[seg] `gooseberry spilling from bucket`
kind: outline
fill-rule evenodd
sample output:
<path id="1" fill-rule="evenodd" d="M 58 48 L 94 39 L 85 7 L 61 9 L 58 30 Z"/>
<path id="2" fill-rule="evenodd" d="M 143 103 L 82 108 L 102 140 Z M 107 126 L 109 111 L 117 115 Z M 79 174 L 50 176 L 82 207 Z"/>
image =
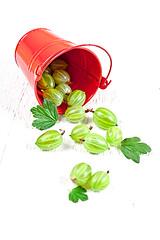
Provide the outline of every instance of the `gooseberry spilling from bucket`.
<path id="1" fill-rule="evenodd" d="M 108 77 L 111 71 L 112 65 L 112 60 L 110 55 L 105 49 L 100 46 L 93 44 L 87 44 L 77 45 L 69 41 L 63 39 L 57 36 L 51 31 L 47 29 L 43 28 L 38 28 L 30 31 L 23 36 L 19 41 L 16 47 L 15 52 L 15 59 L 18 66 L 19 66 L 31 85 L 34 89 L 35 95 L 39 103 L 42 107 L 43 97 L 43 93 L 37 89 L 37 82 L 42 78 L 42 74 L 52 61 L 59 57 L 68 63 L 67 72 L 69 73 L 71 80 L 71 85 L 72 91 L 77 90 L 83 90 L 86 94 L 86 99 L 85 104 L 93 97 L 99 88 L 104 89 L 109 85 L 111 81 L 108 81 Z M 88 49 L 87 46 L 92 46 L 97 47 L 101 49 L 106 52 L 109 57 L 110 61 L 110 65 L 107 77 L 102 77 L 102 69 L 100 61 L 95 53 Z M 64 114 L 68 106 L 64 101 L 58 108 L 58 114 Z"/>

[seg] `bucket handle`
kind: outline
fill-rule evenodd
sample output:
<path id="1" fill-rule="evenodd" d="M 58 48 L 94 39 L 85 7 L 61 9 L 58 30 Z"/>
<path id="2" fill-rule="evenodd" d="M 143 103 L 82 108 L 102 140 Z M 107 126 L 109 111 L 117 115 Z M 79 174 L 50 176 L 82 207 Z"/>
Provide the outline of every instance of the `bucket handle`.
<path id="1" fill-rule="evenodd" d="M 110 74 L 112 66 L 112 59 L 110 55 L 107 50 L 100 46 L 95 44 L 81 44 L 83 45 L 79 45 L 76 47 L 91 46 L 97 47 L 99 48 L 106 52 L 109 57 L 110 61 L 110 67 L 108 73 L 106 77 L 102 77 L 99 87 L 101 89 L 106 89 L 111 82 L 111 80 L 108 81 L 108 78 Z"/>

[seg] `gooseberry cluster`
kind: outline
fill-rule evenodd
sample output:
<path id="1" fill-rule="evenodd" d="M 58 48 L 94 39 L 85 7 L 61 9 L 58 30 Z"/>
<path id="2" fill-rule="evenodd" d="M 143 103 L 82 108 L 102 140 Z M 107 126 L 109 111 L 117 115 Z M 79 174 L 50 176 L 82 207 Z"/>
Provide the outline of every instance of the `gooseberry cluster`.
<path id="1" fill-rule="evenodd" d="M 56 58 L 56 59 L 52 61 L 52 62 L 44 71 L 41 78 L 37 83 L 37 87 L 43 94 L 43 99 L 46 98 L 50 99 L 52 102 L 53 103 L 57 106 L 61 105 L 64 99 L 66 98 L 67 94 L 71 93 L 71 87 L 69 86 L 70 80 L 70 76 L 66 69 L 68 65 L 64 60 L 60 58 Z"/>
<path id="2" fill-rule="evenodd" d="M 84 92 L 80 90 L 76 90 L 72 92 L 72 90 L 70 86 L 69 85 L 71 84 L 70 77 L 69 73 L 66 70 L 68 66 L 67 62 L 64 60 L 60 58 L 56 58 L 56 59 L 52 61 L 50 65 L 45 69 L 40 80 L 37 83 L 37 87 L 43 94 L 43 99 L 46 98 L 51 100 L 56 106 L 60 106 L 64 100 L 68 105 L 69 106 L 82 106 L 86 100 L 86 96 Z"/>
<path id="3" fill-rule="evenodd" d="M 140 158 L 139 154 L 145 154 L 151 151 L 151 148 L 146 144 L 140 142 L 140 138 L 136 137 L 131 138 L 127 138 L 122 141 L 122 132 L 118 127 L 117 118 L 112 111 L 103 107 L 99 107 L 94 112 L 91 108 L 86 110 L 82 107 L 86 100 L 86 95 L 84 91 L 78 90 L 73 91 L 69 85 L 71 84 L 69 73 L 66 71 L 68 64 L 63 59 L 57 58 L 47 67 L 42 75 L 42 78 L 37 83 L 37 87 L 43 94 L 43 108 L 39 106 L 35 108 L 30 109 L 34 115 L 38 119 L 34 121 L 34 125 L 41 130 L 47 129 L 55 124 L 58 119 L 58 112 L 56 106 L 60 106 L 63 101 L 69 105 L 65 112 L 64 116 L 70 123 L 79 123 L 84 119 L 87 112 L 93 112 L 93 121 L 96 126 L 106 131 L 106 136 L 104 137 L 96 133 L 91 133 L 92 126 L 88 127 L 87 125 L 83 124 L 76 125 L 72 130 L 70 136 L 76 143 L 82 144 L 87 151 L 92 154 L 98 154 L 110 149 L 109 145 L 119 148 L 126 158 L 131 159 L 139 164 Z M 72 190 L 69 195 L 69 199 L 76 203 L 80 198 L 83 202 L 88 199 L 84 193 L 89 189 L 92 191 L 98 192 L 105 189 L 110 183 L 108 172 L 100 171 L 97 172 L 92 175 L 92 169 L 87 163 L 80 163 L 73 168 L 70 174 L 70 180 L 79 187 Z M 63 135 L 65 131 L 59 132 L 55 130 L 49 130 L 38 137 L 36 144 L 42 151 L 47 151 L 55 149 L 63 143 Z"/>
<path id="4" fill-rule="evenodd" d="M 91 133 L 90 131 L 93 127 L 92 126 L 88 127 L 87 125 L 83 124 L 76 125 L 72 130 L 70 136 L 73 140 L 77 143 L 83 144 L 84 148 L 89 152 L 93 154 L 98 154 L 110 149 L 109 146 L 117 146 L 121 144 L 122 138 L 122 132 L 117 126 L 117 119 L 115 115 L 109 110 L 105 108 L 97 108 L 95 112 L 93 114 L 93 120 L 96 125 L 101 128 L 107 130 L 106 134 L 106 138 L 105 138 L 99 134 L 95 133 Z M 56 148 L 61 145 L 63 141 L 62 136 L 58 131 L 54 130 L 49 130 L 43 134 L 37 139 L 36 144 L 40 149 L 45 150 L 52 150 Z M 70 122 L 74 122 L 81 121 L 85 115 L 85 111 L 83 107 L 81 106 L 72 106 L 67 109 L 65 115 Z M 81 109 L 82 111 L 77 113 L 75 109 Z M 101 115 L 103 115 L 103 118 L 100 118 Z"/>
<path id="5" fill-rule="evenodd" d="M 42 75 L 42 78 L 37 82 L 37 86 L 39 90 L 43 92 L 43 98 L 48 99 L 57 106 L 61 105 L 63 101 L 67 102 L 68 107 L 64 115 L 69 122 L 74 123 L 79 123 L 84 119 L 87 112 L 93 112 L 93 122 L 100 128 L 107 130 L 106 138 L 96 133 L 90 133 L 91 128 L 83 124 L 77 125 L 71 132 L 71 138 L 77 143 L 82 143 L 85 149 L 89 152 L 95 154 L 101 153 L 109 149 L 108 143 L 112 146 L 116 146 L 120 144 L 122 140 L 122 133 L 120 129 L 116 127 L 117 125 L 117 119 L 114 113 L 108 109 L 103 107 L 98 108 L 94 111 L 91 109 L 84 110 L 82 106 L 86 100 L 86 96 L 85 92 L 80 90 L 76 90 L 72 92 L 70 85 L 70 76 L 66 70 L 68 65 L 62 58 L 58 58 L 53 60 L 51 64 L 47 67 Z M 40 136 L 36 141 L 36 145 L 43 150 L 52 150 L 56 148 L 61 145 L 63 141 L 62 136 L 58 131 L 54 130 L 50 130 Z"/>
<path id="6" fill-rule="evenodd" d="M 108 174 L 110 172 L 98 171 L 92 175 L 92 170 L 90 166 L 88 164 L 84 163 L 80 163 L 76 165 L 75 165 L 70 174 L 70 178 L 73 183 L 84 188 L 85 189 L 90 189 L 91 191 L 98 192 L 105 189 L 109 184 L 110 182 L 110 178 Z"/>
<path id="7" fill-rule="evenodd" d="M 68 106 L 64 116 L 68 119 L 67 120 L 73 123 L 77 123 L 83 120 L 85 117 L 86 112 L 82 106 L 85 102 L 86 98 L 85 92 L 78 90 L 73 91 L 69 85 L 71 83 L 69 74 L 66 70 L 68 66 L 67 62 L 61 58 L 57 58 L 51 62 L 42 75 L 42 78 L 37 82 L 37 86 L 40 91 L 43 92 L 43 99 L 49 99 L 57 106 L 61 105 L 63 101 L 67 102 Z M 107 130 L 108 128 L 106 139 L 103 137 L 95 133 L 90 134 L 90 129 L 86 126 L 81 124 L 74 128 L 71 134 L 72 139 L 76 142 L 83 143 L 84 147 L 91 153 L 99 153 L 103 152 L 108 149 L 109 149 L 108 144 L 113 145 L 118 145 L 122 140 L 122 136 L 121 131 L 117 128 L 114 127 L 117 126 L 117 119 L 115 115 L 109 110 L 102 107 L 97 109 L 93 114 L 93 120 L 96 125 L 101 128 Z M 37 139 L 37 147 L 42 145 L 38 143 L 45 137 L 48 138 L 48 134 L 50 137 L 50 131 L 46 132 L 43 136 Z M 48 150 L 54 149 L 59 144 L 48 144 Z M 60 139 L 59 133 L 51 132 L 52 138 L 53 139 L 58 135 Z M 43 149 L 47 150 L 47 148 L 42 147 Z M 57 138 L 57 143 L 59 140 Z"/>
<path id="8" fill-rule="evenodd" d="M 94 112 L 92 109 L 93 115 L 93 122 L 100 128 L 107 130 L 106 134 L 106 138 L 96 133 L 90 133 L 90 129 L 85 125 L 81 124 L 74 127 L 71 132 L 71 137 L 74 141 L 78 143 L 82 143 L 85 149 L 89 152 L 93 154 L 98 154 L 110 149 L 108 145 L 113 146 L 119 146 L 122 140 L 122 132 L 117 126 L 117 119 L 113 112 L 105 108 L 100 107 L 102 108 L 97 108 Z M 72 111 L 71 114 L 70 119 L 71 117 L 76 117 L 72 115 Z"/>

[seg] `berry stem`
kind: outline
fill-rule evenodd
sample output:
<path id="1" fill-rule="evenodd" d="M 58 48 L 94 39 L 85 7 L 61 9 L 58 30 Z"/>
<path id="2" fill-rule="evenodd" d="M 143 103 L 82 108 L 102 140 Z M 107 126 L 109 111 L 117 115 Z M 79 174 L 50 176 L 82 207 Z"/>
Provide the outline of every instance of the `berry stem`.
<path id="1" fill-rule="evenodd" d="M 89 129 L 92 130 L 93 126 L 90 125 Z"/>
<path id="2" fill-rule="evenodd" d="M 78 139 L 80 140 L 80 143 L 84 142 L 86 140 L 82 139 Z"/>
<path id="3" fill-rule="evenodd" d="M 67 99 L 64 99 L 63 101 L 66 105 L 67 103 Z"/>
<path id="4" fill-rule="evenodd" d="M 65 131 L 66 130 L 59 129 L 59 131 L 62 131 L 61 135 L 64 135 Z"/>
<path id="5" fill-rule="evenodd" d="M 85 112 L 86 113 L 90 112 L 94 113 L 94 112 L 93 108 L 89 109 L 86 109 Z"/>
<path id="6" fill-rule="evenodd" d="M 76 183 L 77 179 L 75 178 L 71 180 L 73 181 L 71 182 Z"/>

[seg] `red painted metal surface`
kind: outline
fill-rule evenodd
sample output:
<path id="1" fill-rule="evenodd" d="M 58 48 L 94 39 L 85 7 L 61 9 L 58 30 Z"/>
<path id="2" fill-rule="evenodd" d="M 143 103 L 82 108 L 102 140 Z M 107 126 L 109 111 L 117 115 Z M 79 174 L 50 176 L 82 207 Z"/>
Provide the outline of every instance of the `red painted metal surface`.
<path id="1" fill-rule="evenodd" d="M 99 88 L 104 89 L 109 85 L 111 81 L 108 82 L 108 78 L 111 71 L 112 65 L 112 60 L 110 55 L 105 49 L 100 46 L 92 44 L 87 44 L 77 45 L 71 42 L 65 40 L 59 37 L 47 29 L 42 28 L 38 28 L 30 31 L 23 36 L 19 41 L 16 47 L 15 52 L 15 59 L 17 64 L 21 69 L 33 88 L 37 99 L 40 105 L 42 106 L 43 98 L 42 94 L 37 88 L 37 81 L 41 79 L 42 74 L 46 67 L 56 58 L 60 56 L 67 61 L 68 65 L 67 71 L 70 75 L 72 84 L 71 85 L 72 90 L 78 89 L 86 92 L 86 100 L 85 104 L 91 99 Z M 110 61 L 110 67 L 108 72 L 107 77 L 102 77 L 102 69 L 101 64 L 98 58 L 95 53 L 85 47 L 87 46 L 92 46 L 97 47 L 101 49 L 106 52 L 109 57 Z M 58 109 L 59 114 L 64 114 L 67 107 L 67 105 L 63 103 Z"/>

